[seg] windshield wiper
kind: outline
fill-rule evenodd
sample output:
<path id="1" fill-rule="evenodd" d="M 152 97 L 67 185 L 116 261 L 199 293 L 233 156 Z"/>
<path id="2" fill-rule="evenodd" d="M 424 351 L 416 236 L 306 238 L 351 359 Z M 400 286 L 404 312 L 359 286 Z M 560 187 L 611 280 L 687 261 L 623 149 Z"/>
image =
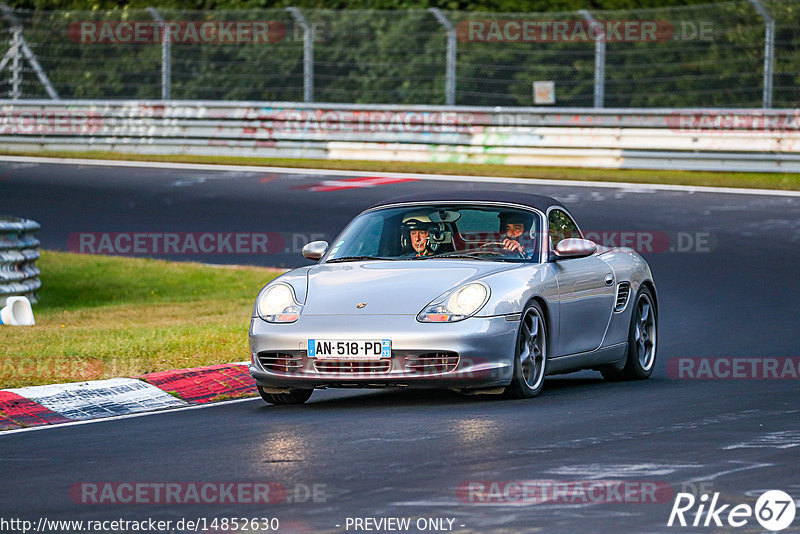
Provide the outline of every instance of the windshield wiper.
<path id="1" fill-rule="evenodd" d="M 382 260 L 393 260 L 397 258 L 384 257 L 372 256 L 364 255 L 362 256 L 356 256 L 337 258 L 326 260 L 325 264 L 326 263 L 352 262 L 357 261 Z"/>
<path id="2" fill-rule="evenodd" d="M 500 256 L 483 252 L 452 252 L 434 256 L 434 258 L 441 258 L 468 259 L 472 259 L 485 261 L 518 262 L 525 262 L 529 260 L 523 258 Z"/>
<path id="3" fill-rule="evenodd" d="M 494 256 L 489 257 L 485 256 L 480 253 L 447 253 L 439 255 L 433 257 L 436 258 L 443 258 L 466 259 L 474 259 L 488 261 L 507 261 L 511 258 L 505 258 Z"/>

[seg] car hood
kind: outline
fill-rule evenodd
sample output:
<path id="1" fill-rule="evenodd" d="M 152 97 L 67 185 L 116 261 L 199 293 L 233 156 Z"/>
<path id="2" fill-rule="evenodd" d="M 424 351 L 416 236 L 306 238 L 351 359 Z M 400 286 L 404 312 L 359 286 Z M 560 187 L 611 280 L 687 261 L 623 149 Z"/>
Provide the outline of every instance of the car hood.
<path id="1" fill-rule="evenodd" d="M 302 315 L 350 314 L 354 315 L 399 314 L 417 314 L 430 302 L 443 293 L 468 281 L 477 279 L 492 273 L 517 267 L 521 264 L 492 262 L 430 259 L 411 261 L 373 261 L 317 265 L 307 271 L 308 289 Z M 367 303 L 362 309 L 357 308 L 358 303 Z"/>

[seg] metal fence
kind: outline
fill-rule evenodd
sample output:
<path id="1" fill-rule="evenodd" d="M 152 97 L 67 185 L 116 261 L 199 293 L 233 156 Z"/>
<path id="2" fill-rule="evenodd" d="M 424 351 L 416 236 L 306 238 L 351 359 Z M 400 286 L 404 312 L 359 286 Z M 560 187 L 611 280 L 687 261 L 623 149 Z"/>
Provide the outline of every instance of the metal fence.
<path id="1" fill-rule="evenodd" d="M 499 106 L 555 105 L 573 107 L 759 107 L 792 108 L 800 101 L 800 0 L 742 0 L 693 6 L 654 9 L 537 13 L 486 13 L 428 10 L 380 11 L 340 11 L 296 8 L 229 11 L 192 11 L 154 8 L 107 11 L 28 11 L 3 9 L 0 24 L 0 96 L 8 98 L 229 100 Z"/>
<path id="2" fill-rule="evenodd" d="M 32 235 L 41 227 L 37 222 L 19 217 L 0 215 L 0 307 L 4 307 L 8 296 L 26 296 L 32 303 L 37 301 L 36 291 L 41 287 L 41 282 L 38 277 L 40 273 L 34 262 L 41 256 L 38 250 L 40 242 Z"/>

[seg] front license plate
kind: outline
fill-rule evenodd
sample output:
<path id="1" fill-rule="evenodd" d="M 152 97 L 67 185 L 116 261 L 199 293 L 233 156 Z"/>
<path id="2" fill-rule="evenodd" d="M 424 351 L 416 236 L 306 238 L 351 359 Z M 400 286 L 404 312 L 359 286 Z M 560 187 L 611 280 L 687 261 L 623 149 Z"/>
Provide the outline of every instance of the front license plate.
<path id="1" fill-rule="evenodd" d="M 391 356 L 391 343 L 389 339 L 375 340 L 341 340 L 319 339 L 308 339 L 308 357 L 313 358 L 336 359 L 374 359 L 387 358 Z"/>

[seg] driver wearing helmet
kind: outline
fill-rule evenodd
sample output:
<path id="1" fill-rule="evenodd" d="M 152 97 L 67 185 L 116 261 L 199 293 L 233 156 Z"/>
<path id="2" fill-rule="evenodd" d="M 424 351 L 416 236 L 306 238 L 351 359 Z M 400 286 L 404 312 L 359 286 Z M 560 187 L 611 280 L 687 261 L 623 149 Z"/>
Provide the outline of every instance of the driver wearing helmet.
<path id="1" fill-rule="evenodd" d="M 503 246 L 506 250 L 515 251 L 526 258 L 531 258 L 535 250 L 535 241 L 528 236 L 524 235 L 526 231 L 531 224 L 531 217 L 519 212 L 507 212 L 500 215 L 500 231 L 505 234 L 503 241 Z"/>
<path id="2" fill-rule="evenodd" d="M 430 242 L 430 234 L 431 228 L 435 225 L 426 214 L 407 214 L 403 219 L 401 226 L 401 237 L 404 255 L 408 257 L 417 257 L 432 256 L 433 252 Z"/>

